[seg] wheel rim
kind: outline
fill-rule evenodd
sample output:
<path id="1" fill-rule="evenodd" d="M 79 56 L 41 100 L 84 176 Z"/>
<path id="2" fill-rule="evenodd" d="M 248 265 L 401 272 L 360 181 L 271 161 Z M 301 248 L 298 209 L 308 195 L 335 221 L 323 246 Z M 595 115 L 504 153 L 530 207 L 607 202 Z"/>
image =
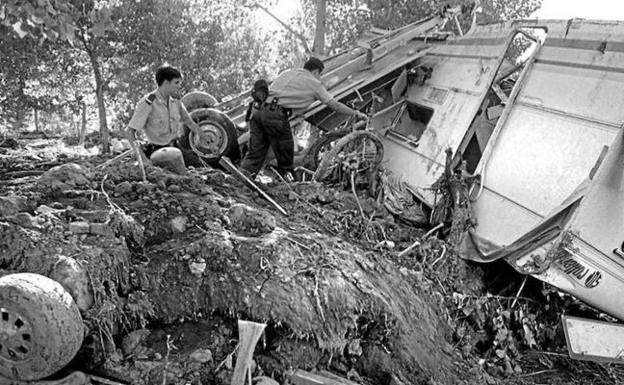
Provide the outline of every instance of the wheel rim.
<path id="1" fill-rule="evenodd" d="M 192 150 L 204 157 L 217 157 L 224 153 L 227 147 L 228 139 L 226 130 L 220 125 L 213 122 L 200 122 L 199 125 L 202 131 L 203 135 L 199 137 L 192 132 L 190 133 L 189 142 Z"/>
<path id="2" fill-rule="evenodd" d="M 0 359 L 16 362 L 27 360 L 32 350 L 32 340 L 33 334 L 30 322 L 18 312 L 13 310 L 0 308 Z"/>

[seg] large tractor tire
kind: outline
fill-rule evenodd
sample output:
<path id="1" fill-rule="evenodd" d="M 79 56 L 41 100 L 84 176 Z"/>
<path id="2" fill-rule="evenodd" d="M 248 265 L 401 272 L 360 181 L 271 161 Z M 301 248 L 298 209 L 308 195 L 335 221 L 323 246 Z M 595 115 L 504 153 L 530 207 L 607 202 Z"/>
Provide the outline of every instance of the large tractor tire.
<path id="1" fill-rule="evenodd" d="M 191 132 L 189 128 L 185 126 L 185 131 L 180 141 L 181 146 L 186 149 L 190 149 L 200 156 L 203 161 L 213 166 L 218 164 L 219 159 L 223 156 L 227 156 L 235 162 L 239 160 L 241 156 L 237 140 L 237 131 L 235 125 L 229 117 L 223 113 L 215 109 L 209 108 L 195 109 L 190 114 L 193 119 L 202 129 L 204 134 L 202 138 L 197 138 L 195 134 Z"/>
<path id="2" fill-rule="evenodd" d="M 214 106 L 219 103 L 213 96 L 207 93 L 199 91 L 194 91 L 189 93 L 188 93 L 182 97 L 181 101 L 188 111 L 191 112 L 196 109 L 209 108 Z"/>
<path id="3" fill-rule="evenodd" d="M 58 282 L 41 275 L 29 273 L 19 273 L 0 277 L 0 375 L 13 380 L 37 380 L 51 375 L 60 370 L 70 362 L 81 346 L 84 335 L 84 325 L 77 306 L 71 296 Z"/>

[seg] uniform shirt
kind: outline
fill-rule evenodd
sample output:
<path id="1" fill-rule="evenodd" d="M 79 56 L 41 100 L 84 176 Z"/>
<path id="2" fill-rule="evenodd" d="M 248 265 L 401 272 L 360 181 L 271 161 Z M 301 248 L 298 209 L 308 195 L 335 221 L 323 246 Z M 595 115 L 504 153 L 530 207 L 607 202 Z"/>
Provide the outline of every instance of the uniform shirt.
<path id="1" fill-rule="evenodd" d="M 302 115 L 309 106 L 318 99 L 325 104 L 333 98 L 320 81 L 311 72 L 305 69 L 291 69 L 280 74 L 272 83 L 270 87 L 268 101 L 270 102 L 272 97 L 278 96 L 279 100 L 278 104 L 283 107 L 292 109 L 293 116 Z"/>
<path id="2" fill-rule="evenodd" d="M 183 130 L 182 120 L 186 120 L 188 113 L 183 104 L 178 100 L 170 97 L 168 103 L 158 92 L 154 91 L 144 97 L 138 102 L 131 120 L 129 126 L 135 130 L 144 132 L 149 143 L 160 145 L 167 145 L 180 136 Z M 153 97 L 154 93 L 156 97 Z"/>

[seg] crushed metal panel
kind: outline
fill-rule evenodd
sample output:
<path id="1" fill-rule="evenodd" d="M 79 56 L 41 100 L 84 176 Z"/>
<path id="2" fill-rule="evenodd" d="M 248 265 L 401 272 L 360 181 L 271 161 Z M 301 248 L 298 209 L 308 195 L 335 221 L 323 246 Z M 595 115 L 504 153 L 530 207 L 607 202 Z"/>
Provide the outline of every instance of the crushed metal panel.
<path id="1" fill-rule="evenodd" d="M 612 38 L 624 40 L 624 23 L 572 22 L 569 29 L 567 20 L 547 23 L 548 33 L 544 45 L 537 54 L 535 63 L 529 65 L 524 84 L 518 84 L 521 88 L 516 102 L 508 105 L 508 120 L 501 119 L 485 152 L 491 151 L 490 156 L 482 158 L 478 168 L 483 177 L 484 192 L 474 205 L 478 226 L 475 231 L 479 236 L 501 246 L 509 244 L 529 230 L 576 188 L 589 173 L 604 145 L 609 145 L 617 133 L 619 122 L 624 119 L 624 110 L 616 101 L 624 100 L 624 57 L 622 53 L 587 49 L 605 41 L 607 47 L 616 45 L 608 43 Z M 574 43 L 566 45 L 560 41 L 574 38 Z M 554 39 L 558 46 L 553 48 L 550 39 Z M 596 110 L 602 115 L 597 117 Z"/>
<path id="2" fill-rule="evenodd" d="M 521 105 L 515 105 L 504 128 L 498 137 L 496 145 L 491 154 L 490 161 L 482 174 L 485 188 L 482 195 L 473 206 L 479 224 L 478 233 L 483 237 L 500 245 L 507 245 L 529 230 L 543 217 L 562 202 L 588 175 L 600 154 L 605 143 L 610 143 L 616 134 L 615 128 L 600 126 L 581 120 L 534 110 Z M 496 215 L 502 212 L 509 212 L 506 216 Z"/>
<path id="3" fill-rule="evenodd" d="M 432 77 L 423 86 L 413 85 L 409 87 L 407 101 L 434 109 L 434 113 L 425 130 L 417 143 L 411 143 L 402 138 L 390 135 L 383 141 L 386 149 L 385 166 L 401 176 L 418 194 L 427 204 L 433 204 L 433 193 L 427 188 L 441 176 L 444 170 L 445 150 L 449 147 L 456 151 L 481 104 L 501 62 L 509 41 L 512 30 L 506 25 L 498 24 L 478 27 L 463 37 L 437 44 L 421 59 L 422 64 L 433 67 Z"/>
<path id="4" fill-rule="evenodd" d="M 624 131 L 620 131 L 598 170 L 594 179 L 586 191 L 579 207 L 567 226 L 568 235 L 557 251 L 557 255 L 563 256 L 556 259 L 550 270 L 554 273 L 564 274 L 574 281 L 573 289 L 566 290 L 588 303 L 620 319 L 624 319 L 624 296 L 614 294 L 624 291 L 624 218 Z"/>
<path id="5" fill-rule="evenodd" d="M 562 321 L 567 343 L 568 350 L 570 357 L 576 359 L 620 363 L 624 363 L 624 325 L 607 322 L 603 322 L 564 315 Z"/>

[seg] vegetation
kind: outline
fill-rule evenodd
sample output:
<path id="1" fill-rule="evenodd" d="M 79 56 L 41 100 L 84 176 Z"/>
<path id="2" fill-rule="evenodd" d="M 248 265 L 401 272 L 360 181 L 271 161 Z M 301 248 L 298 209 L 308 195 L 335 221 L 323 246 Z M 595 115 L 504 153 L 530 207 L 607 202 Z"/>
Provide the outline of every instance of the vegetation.
<path id="1" fill-rule="evenodd" d="M 258 13 L 275 6 L 276 0 L 231 0 L 220 2 L 204 0 L 6 0 L 0 6 L 0 69 L 0 127 L 20 128 L 27 120 L 34 121 L 37 129 L 56 125 L 60 131 L 80 127 L 83 132 L 88 121 L 97 119 L 103 151 L 108 153 L 109 129 L 121 129 L 128 121 L 136 101 L 154 87 L 152 76 L 154 69 L 166 61 L 183 68 L 187 90 L 202 89 L 221 99 L 247 89 L 254 80 L 260 77 L 272 77 L 285 68 L 298 64 L 311 52 L 305 52 L 308 46 L 315 55 L 331 55 L 352 44 L 363 31 L 372 26 L 389 30 L 438 12 L 441 6 L 436 0 L 404 0 L 391 2 L 379 0 L 301 0 L 302 13 L 282 22 L 291 28 L 268 29 L 256 22 Z M 522 0 L 506 1 L 484 0 L 482 4 L 484 21 L 527 16 L 540 6 L 542 0 Z M 469 5 L 466 0 L 456 0 L 458 4 Z"/>

